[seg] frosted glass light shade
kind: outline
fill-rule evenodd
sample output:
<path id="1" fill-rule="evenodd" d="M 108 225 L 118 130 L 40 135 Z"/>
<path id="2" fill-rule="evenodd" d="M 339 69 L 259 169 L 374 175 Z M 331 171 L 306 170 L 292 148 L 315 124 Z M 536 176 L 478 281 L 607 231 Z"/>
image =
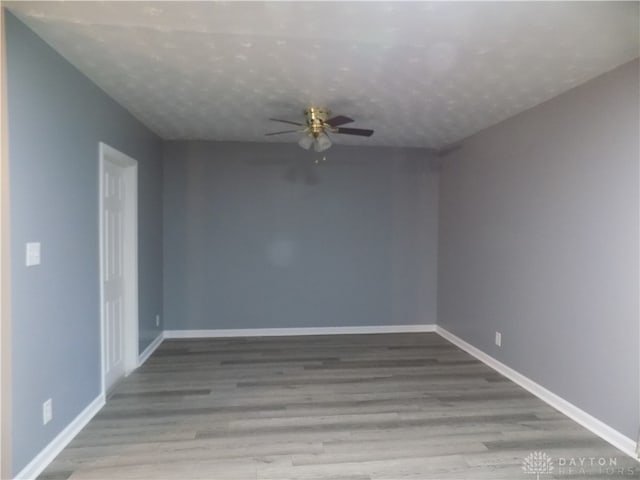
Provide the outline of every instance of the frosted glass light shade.
<path id="1" fill-rule="evenodd" d="M 306 150 L 309 150 L 314 141 L 313 137 L 309 135 L 304 135 L 298 142 L 299 146 Z"/>
<path id="2" fill-rule="evenodd" d="M 321 152 L 327 150 L 330 146 L 331 148 L 332 143 L 328 136 L 324 133 L 319 135 L 314 143 L 314 150 L 317 152 Z"/>

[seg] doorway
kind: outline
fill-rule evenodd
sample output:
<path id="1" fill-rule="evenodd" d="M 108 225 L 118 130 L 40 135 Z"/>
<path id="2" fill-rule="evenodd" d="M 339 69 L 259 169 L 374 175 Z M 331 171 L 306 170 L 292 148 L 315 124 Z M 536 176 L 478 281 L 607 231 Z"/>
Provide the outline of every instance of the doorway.
<path id="1" fill-rule="evenodd" d="M 137 367 L 138 347 L 138 268 L 137 225 L 137 161 L 103 143 L 99 143 L 99 189 L 100 285 L 102 372 L 102 389 L 105 394 L 123 377 L 129 374 Z"/>

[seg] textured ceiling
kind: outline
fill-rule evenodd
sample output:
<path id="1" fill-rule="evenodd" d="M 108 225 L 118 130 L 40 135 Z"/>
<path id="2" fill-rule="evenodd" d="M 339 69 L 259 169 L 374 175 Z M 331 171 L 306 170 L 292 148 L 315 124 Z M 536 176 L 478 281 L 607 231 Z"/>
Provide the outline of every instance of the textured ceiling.
<path id="1" fill-rule="evenodd" d="M 198 139 L 295 142 L 298 134 L 264 137 L 265 132 L 287 129 L 268 120 L 269 116 L 303 121 L 302 110 L 309 105 L 326 106 L 336 113 L 350 116 L 357 121 L 349 126 L 376 129 L 370 139 L 333 135 L 336 143 L 440 148 L 533 106 L 632 59 L 639 55 L 639 4 L 635 2 L 525 2 L 501 3 L 465 2 L 295 2 L 22 2 L 2 2 L 46 41 L 135 116 L 165 139 Z"/>

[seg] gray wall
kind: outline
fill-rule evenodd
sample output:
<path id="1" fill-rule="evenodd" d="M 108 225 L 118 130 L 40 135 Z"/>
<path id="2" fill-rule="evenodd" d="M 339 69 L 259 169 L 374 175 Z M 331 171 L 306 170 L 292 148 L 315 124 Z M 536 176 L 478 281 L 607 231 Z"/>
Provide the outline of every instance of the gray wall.
<path id="1" fill-rule="evenodd" d="M 157 138 L 10 14 L 6 17 L 11 199 L 13 370 L 13 469 L 16 474 L 101 392 L 98 254 L 98 142 L 103 141 L 139 161 L 139 209 L 140 347 L 144 348 L 158 332 L 154 325 L 155 314 L 162 312 L 161 195 L 161 143 Z M 42 241 L 42 265 L 26 269 L 24 263 L 24 248 L 27 241 Z M 42 425 L 42 401 L 53 398 L 54 419 L 47 425 Z"/>
<path id="2" fill-rule="evenodd" d="M 318 184 L 309 186 L 302 177 L 292 182 L 283 177 L 295 165 L 309 165 L 322 155 L 304 151 L 295 144 L 274 144 L 219 142 L 167 142 L 164 167 L 164 202 L 165 328 L 170 329 L 199 329 L 345 326 L 436 323 L 437 175 L 429 170 L 429 153 L 424 150 L 344 147 L 334 146 L 324 154 L 328 160 L 317 167 Z"/>
<path id="3" fill-rule="evenodd" d="M 586 411 L 635 440 L 639 424 L 639 307 L 638 303 L 639 191 L 639 89 L 638 64 L 637 60 L 465 140 L 463 148 L 447 157 L 440 179 L 438 324 Z M 494 331 L 502 331 L 502 349 L 494 346 Z"/>

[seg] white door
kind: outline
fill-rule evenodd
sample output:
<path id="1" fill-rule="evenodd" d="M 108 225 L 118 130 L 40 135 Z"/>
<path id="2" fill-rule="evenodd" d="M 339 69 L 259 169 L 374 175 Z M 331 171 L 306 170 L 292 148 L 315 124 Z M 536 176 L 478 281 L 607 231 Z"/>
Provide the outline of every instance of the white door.
<path id="1" fill-rule="evenodd" d="M 124 168 L 112 163 L 107 156 L 104 163 L 103 180 L 103 247 L 103 305 L 104 331 L 104 365 L 105 389 L 108 390 L 125 372 L 124 348 L 125 320 L 124 255 L 125 194 Z"/>
<path id="2" fill-rule="evenodd" d="M 121 378 L 129 373 L 137 367 L 138 353 L 137 241 L 137 162 L 105 144 L 100 144 L 100 194 L 101 294 L 103 389 L 106 393 Z"/>

